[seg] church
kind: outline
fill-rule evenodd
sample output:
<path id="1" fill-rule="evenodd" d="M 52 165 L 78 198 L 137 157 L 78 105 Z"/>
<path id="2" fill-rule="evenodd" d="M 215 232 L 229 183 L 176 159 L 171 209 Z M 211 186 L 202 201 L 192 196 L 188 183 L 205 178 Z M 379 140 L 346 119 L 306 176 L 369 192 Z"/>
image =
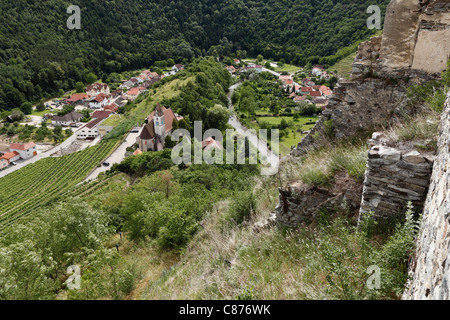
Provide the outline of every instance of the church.
<path id="1" fill-rule="evenodd" d="M 147 119 L 147 123 L 144 127 L 140 135 L 135 142 L 139 145 L 139 149 L 143 152 L 152 151 L 161 151 L 164 147 L 164 141 L 166 137 L 171 135 L 173 128 L 173 123 L 174 119 L 179 120 L 183 119 L 183 117 L 179 116 L 174 113 L 170 107 L 166 108 L 157 103 L 155 110 L 149 115 Z"/>

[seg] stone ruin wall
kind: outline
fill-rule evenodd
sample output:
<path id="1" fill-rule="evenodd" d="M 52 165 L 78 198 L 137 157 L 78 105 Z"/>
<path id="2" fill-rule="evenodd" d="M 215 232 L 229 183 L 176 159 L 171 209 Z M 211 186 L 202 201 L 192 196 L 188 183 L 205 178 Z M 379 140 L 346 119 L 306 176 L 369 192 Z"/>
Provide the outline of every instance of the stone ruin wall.
<path id="1" fill-rule="evenodd" d="M 369 143 L 371 147 L 368 155 L 367 168 L 365 175 L 362 199 L 360 210 L 360 215 L 367 213 L 372 212 L 376 218 L 384 218 L 392 216 L 396 216 L 405 212 L 407 203 L 411 202 L 415 208 L 421 210 L 423 206 L 428 190 L 434 158 L 433 154 L 429 153 L 422 153 L 412 148 L 389 147 L 385 135 L 381 133 L 375 133 Z"/>
<path id="2" fill-rule="evenodd" d="M 431 181 L 423 212 L 423 218 L 418 240 L 414 263 L 410 269 L 412 280 L 409 284 L 404 294 L 403 299 L 414 300 L 450 300 L 450 230 L 449 226 L 450 222 L 450 92 L 444 110 L 441 117 L 440 136 L 438 143 L 438 152 L 434 163 Z"/>

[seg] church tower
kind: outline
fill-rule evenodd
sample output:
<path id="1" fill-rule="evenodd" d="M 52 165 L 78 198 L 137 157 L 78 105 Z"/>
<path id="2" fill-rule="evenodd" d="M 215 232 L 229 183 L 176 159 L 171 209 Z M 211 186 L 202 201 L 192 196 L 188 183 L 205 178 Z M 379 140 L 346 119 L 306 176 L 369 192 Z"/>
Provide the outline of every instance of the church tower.
<path id="1" fill-rule="evenodd" d="M 162 108 L 159 103 L 158 103 L 155 110 L 154 121 L 155 134 L 161 136 L 163 140 L 165 137 L 165 121 L 164 112 Z"/>

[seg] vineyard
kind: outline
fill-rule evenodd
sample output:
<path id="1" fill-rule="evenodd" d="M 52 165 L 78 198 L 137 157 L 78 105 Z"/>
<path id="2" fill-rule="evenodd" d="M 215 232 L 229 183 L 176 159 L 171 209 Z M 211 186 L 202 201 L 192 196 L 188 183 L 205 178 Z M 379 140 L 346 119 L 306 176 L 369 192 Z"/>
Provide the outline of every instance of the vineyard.
<path id="1" fill-rule="evenodd" d="M 100 177 L 93 181 L 85 182 L 74 187 L 70 189 L 61 196 L 67 198 L 74 197 L 78 197 L 86 201 L 88 201 L 100 195 L 109 194 L 115 191 L 121 192 L 126 187 L 127 183 L 126 175 L 122 173 L 117 173 L 110 177 Z"/>
<path id="2" fill-rule="evenodd" d="M 55 202 L 62 195 L 74 187 L 80 182 L 97 166 L 109 155 L 119 142 L 116 140 L 110 140 L 101 143 L 96 146 L 88 148 L 82 151 L 56 158 L 52 157 L 46 158 L 29 165 L 6 176 L 0 179 L 0 229 L 12 224 L 20 220 L 22 221 L 32 218 L 32 214 L 41 207 Z"/>

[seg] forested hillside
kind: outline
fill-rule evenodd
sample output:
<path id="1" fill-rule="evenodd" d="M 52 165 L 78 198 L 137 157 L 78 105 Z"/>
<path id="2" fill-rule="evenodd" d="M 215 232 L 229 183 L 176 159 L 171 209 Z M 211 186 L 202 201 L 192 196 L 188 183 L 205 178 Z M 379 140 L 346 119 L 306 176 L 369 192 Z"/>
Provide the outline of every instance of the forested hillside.
<path id="1" fill-rule="evenodd" d="M 77 81 L 85 82 L 87 74 L 92 71 L 100 77 L 111 73 L 151 66 L 154 62 L 171 58 L 178 62 L 197 56 L 216 53 L 220 55 L 254 56 L 260 53 L 266 57 L 296 64 L 336 62 L 329 59 L 320 61 L 320 57 L 331 56 L 338 50 L 372 33 L 364 24 L 369 15 L 365 12 L 368 6 L 377 3 L 367 0 L 346 0 L 342 1 L 328 0 L 271 0 L 267 1 L 231 0 L 227 1 L 197 0 L 172 1 L 144 0 L 117 1 L 111 0 L 80 0 L 76 3 L 81 9 L 81 30 L 68 30 L 65 23 L 69 16 L 65 10 L 73 3 L 62 0 L 1 0 L 0 8 L 0 110 L 18 107 L 25 101 L 36 101 L 62 90 L 72 89 Z M 383 11 L 388 0 L 377 0 Z"/>

